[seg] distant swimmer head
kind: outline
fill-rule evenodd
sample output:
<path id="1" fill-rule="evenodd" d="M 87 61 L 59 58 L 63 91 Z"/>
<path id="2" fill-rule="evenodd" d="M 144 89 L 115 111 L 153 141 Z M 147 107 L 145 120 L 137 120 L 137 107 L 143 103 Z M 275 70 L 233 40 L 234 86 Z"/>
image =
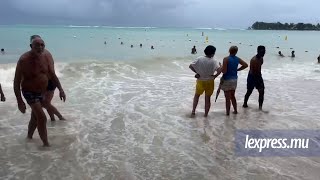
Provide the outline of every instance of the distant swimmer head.
<path id="1" fill-rule="evenodd" d="M 142 44 L 140 44 L 140 47 L 142 47 Z"/>
<path id="2" fill-rule="evenodd" d="M 121 42 L 121 45 L 123 45 L 123 42 Z"/>
<path id="3" fill-rule="evenodd" d="M 236 46 L 231 46 L 229 49 L 230 56 L 231 55 L 236 55 L 238 51 L 238 47 Z"/>
<path id="4" fill-rule="evenodd" d="M 4 54 L 5 52 L 3 48 L 1 48 L 1 53 Z"/>
<path id="5" fill-rule="evenodd" d="M 210 58 L 211 58 L 215 55 L 216 49 L 214 46 L 210 45 L 206 47 L 204 51 L 205 55 Z"/>
<path id="6" fill-rule="evenodd" d="M 265 46 L 261 46 L 261 45 L 257 47 L 257 55 L 260 57 L 264 57 L 265 53 L 266 53 L 266 49 Z"/>
<path id="7" fill-rule="evenodd" d="M 277 53 L 280 55 L 282 55 L 282 52 L 280 51 Z"/>
<path id="8" fill-rule="evenodd" d="M 151 49 L 154 49 L 154 46 L 152 44 Z"/>
<path id="9" fill-rule="evenodd" d="M 133 45 L 131 45 L 131 48 L 133 48 Z"/>
<path id="10" fill-rule="evenodd" d="M 295 57 L 295 51 L 292 51 L 291 53 L 291 57 Z"/>

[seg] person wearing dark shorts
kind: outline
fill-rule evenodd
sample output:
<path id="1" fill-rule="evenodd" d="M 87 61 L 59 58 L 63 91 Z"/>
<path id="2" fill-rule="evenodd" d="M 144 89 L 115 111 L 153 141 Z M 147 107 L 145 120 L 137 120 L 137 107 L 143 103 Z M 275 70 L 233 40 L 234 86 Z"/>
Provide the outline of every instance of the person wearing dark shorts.
<path id="1" fill-rule="evenodd" d="M 40 102 L 40 103 L 42 102 L 44 98 L 43 99 L 43 94 L 41 93 L 30 92 L 22 91 L 22 93 L 24 97 L 29 105 Z"/>
<path id="2" fill-rule="evenodd" d="M 258 90 L 259 94 L 259 109 L 262 110 L 262 107 L 264 99 L 264 90 L 265 88 L 264 83 L 261 72 L 261 67 L 263 63 L 263 58 L 265 54 L 266 50 L 264 46 L 258 46 L 257 51 L 257 55 L 252 58 L 250 62 L 250 70 L 248 74 L 247 81 L 247 92 L 245 96 L 243 107 L 246 108 L 248 107 L 247 103 L 249 99 L 250 96 L 255 88 Z"/>
<path id="3" fill-rule="evenodd" d="M 254 75 L 250 73 L 248 73 L 247 82 L 247 89 L 249 90 L 253 90 L 255 88 L 259 90 L 260 89 L 264 89 L 265 87 L 264 88 L 264 83 L 263 79 L 261 75 Z"/>

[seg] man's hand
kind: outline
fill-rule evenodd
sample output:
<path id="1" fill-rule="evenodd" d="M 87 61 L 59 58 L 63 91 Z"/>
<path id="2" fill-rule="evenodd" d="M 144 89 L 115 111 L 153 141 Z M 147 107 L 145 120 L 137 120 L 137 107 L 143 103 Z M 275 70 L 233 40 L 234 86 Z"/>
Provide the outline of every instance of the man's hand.
<path id="1" fill-rule="evenodd" d="M 5 94 L 1 94 L 1 100 L 3 103 L 6 99 L 4 95 Z"/>
<path id="2" fill-rule="evenodd" d="M 63 90 L 59 92 L 61 93 L 59 94 L 61 101 L 62 99 L 64 103 L 66 99 L 66 96 Z"/>
<path id="3" fill-rule="evenodd" d="M 201 75 L 197 74 L 196 73 L 195 78 L 199 79 L 201 77 L 199 76 Z"/>
<path id="4" fill-rule="evenodd" d="M 22 101 L 20 102 L 18 102 L 18 107 L 20 111 L 20 112 L 24 114 L 26 111 L 26 106 L 24 102 Z"/>

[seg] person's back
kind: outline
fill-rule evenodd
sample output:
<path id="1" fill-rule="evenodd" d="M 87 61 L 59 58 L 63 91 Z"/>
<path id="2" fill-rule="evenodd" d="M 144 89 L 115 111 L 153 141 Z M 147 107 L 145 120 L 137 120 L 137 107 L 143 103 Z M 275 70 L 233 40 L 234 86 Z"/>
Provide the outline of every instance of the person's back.
<path id="1" fill-rule="evenodd" d="M 236 56 L 230 55 L 228 58 L 227 73 L 226 72 L 223 76 L 223 79 L 226 80 L 236 79 L 238 78 L 237 71 L 239 63 L 239 58 Z"/>
<path id="2" fill-rule="evenodd" d="M 218 65 L 217 61 L 212 58 L 204 57 L 206 56 L 201 56 L 196 59 L 194 68 L 200 76 L 201 77 L 197 80 L 207 81 L 205 80 L 212 80 L 214 79 L 213 75 L 212 77 L 214 70 L 215 72 L 218 67 Z"/>
<path id="3" fill-rule="evenodd" d="M 196 73 L 197 82 L 196 85 L 196 89 L 193 102 L 193 107 L 191 115 L 192 117 L 195 115 L 195 111 L 198 104 L 199 98 L 204 92 L 205 94 L 205 115 L 203 116 L 207 117 L 211 106 L 211 102 L 210 98 L 213 93 L 214 89 L 214 81 L 217 76 L 221 73 L 221 69 L 222 68 L 218 67 L 218 64 L 213 58 L 217 49 L 214 46 L 210 45 L 204 49 L 205 56 L 199 57 L 192 63 L 191 63 L 189 67 L 192 71 Z"/>
<path id="4" fill-rule="evenodd" d="M 250 67 L 249 74 L 251 74 L 255 76 L 261 76 L 261 67 L 263 63 L 263 59 L 258 58 L 255 56 L 251 59 L 250 63 Z"/>

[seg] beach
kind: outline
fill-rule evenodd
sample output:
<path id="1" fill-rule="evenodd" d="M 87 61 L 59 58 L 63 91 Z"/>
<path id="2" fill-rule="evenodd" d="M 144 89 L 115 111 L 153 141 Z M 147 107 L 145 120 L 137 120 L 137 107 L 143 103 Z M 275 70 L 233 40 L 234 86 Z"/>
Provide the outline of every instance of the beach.
<path id="1" fill-rule="evenodd" d="M 320 74 L 320 65 L 315 62 L 319 54 L 317 47 L 320 37 L 320 32 L 227 30 L 223 29 L 191 28 L 154 28 L 92 27 L 2 26 L 0 30 L 0 48 L 5 48 L 6 54 L 0 56 L 0 82 L 7 99 L 6 103 L 0 103 L 0 179 L 7 179 L 209 179 L 319 179 L 320 157 L 239 157 L 235 155 L 234 139 L 236 130 L 316 130 L 320 128 L 319 118 L 320 114 L 319 108 L 320 94 L 319 88 Z M 20 55 L 29 48 L 29 35 L 40 34 L 46 42 L 46 48 L 54 55 L 56 72 L 67 95 L 65 104 L 59 100 L 57 90 L 53 102 L 68 121 L 47 122 L 50 148 L 43 148 L 37 131 L 33 141 L 26 140 L 27 126 L 30 116 L 30 107 L 25 115 L 19 112 L 12 87 L 16 63 Z M 190 118 L 196 79 L 188 66 L 197 57 L 203 55 L 203 50 L 209 43 L 217 47 L 216 60 L 222 62 L 223 57 L 228 55 L 228 48 L 232 45 L 237 45 L 239 49 L 238 55 L 248 63 L 255 54 L 257 45 L 265 45 L 267 51 L 262 69 L 266 89 L 265 94 L 264 111 L 258 111 L 258 94 L 256 89 L 250 98 L 248 110 L 241 108 L 246 90 L 246 80 L 248 69 L 238 74 L 238 85 L 236 93 L 239 115 L 225 116 L 224 96 L 222 91 L 216 103 L 213 104 L 215 93 L 212 98 L 212 105 L 208 118 L 204 118 L 204 97 L 200 98 L 195 118 Z M 195 45 L 199 54 L 191 55 L 191 49 Z M 288 57 L 293 49 L 297 53 L 295 58 Z M 280 49 L 286 57 L 281 58 L 276 55 Z M 215 82 L 215 91 L 219 83 L 219 77 Z M 207 35 L 210 42 L 205 43 Z M 150 50 L 152 44 L 156 49 Z M 143 47 L 138 47 L 141 42 Z"/>

